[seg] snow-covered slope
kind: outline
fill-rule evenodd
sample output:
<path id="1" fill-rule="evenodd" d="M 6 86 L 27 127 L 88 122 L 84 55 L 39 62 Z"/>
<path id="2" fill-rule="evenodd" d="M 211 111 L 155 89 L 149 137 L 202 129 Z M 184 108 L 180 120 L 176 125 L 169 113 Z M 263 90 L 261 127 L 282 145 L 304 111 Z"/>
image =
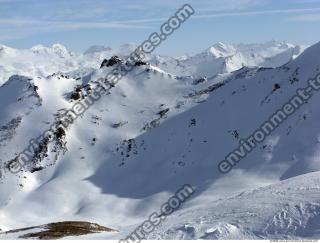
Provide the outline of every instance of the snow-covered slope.
<path id="1" fill-rule="evenodd" d="M 320 53 L 320 44 L 310 47 L 293 61 L 287 62 L 298 54 L 293 46 L 262 47 L 238 45 L 247 64 L 271 67 L 286 64 L 275 68 L 246 67 L 230 73 L 242 65 L 229 65 L 230 69 L 216 69 L 209 65 L 213 57 L 218 59 L 235 58 L 234 47 L 222 48 L 221 44 L 210 50 L 210 60 L 196 63 L 197 57 L 180 59 L 194 69 L 189 72 L 173 72 L 171 64 L 166 66 L 161 62 L 149 64 L 137 66 L 101 99 L 65 131 L 66 137 L 47 146 L 42 155 L 23 171 L 15 175 L 5 174 L 0 183 L 0 229 L 7 230 L 70 220 L 77 220 L 93 222 L 115 229 L 117 233 L 104 233 L 87 236 L 88 238 L 117 239 L 124 237 L 164 203 L 178 188 L 187 183 L 197 188 L 195 195 L 170 217 L 149 237 L 154 238 L 251 238 L 316 237 L 318 228 L 315 223 L 319 214 L 318 173 L 311 173 L 320 169 L 318 160 L 319 148 L 319 94 L 314 94 L 313 98 L 283 124 L 263 143 L 238 164 L 230 174 L 222 175 L 217 169 L 217 164 L 239 144 L 239 139 L 247 137 L 274 112 L 293 96 L 297 89 L 305 86 L 308 78 L 314 77 L 320 71 L 320 63 L 317 58 Z M 114 67 L 111 67 L 66 70 L 68 75 L 59 73 L 45 77 L 26 78 L 16 75 L 0 88 L 0 94 L 13 94 L 0 97 L 6 105 L 1 108 L 0 141 L 1 163 L 12 160 L 27 146 L 30 138 L 36 138 L 54 122 L 58 122 L 63 110 L 73 106 L 72 92 L 81 85 L 82 96 L 86 94 L 85 86 L 89 81 L 95 87 L 95 80 L 104 77 Z M 110 49 L 95 47 L 86 52 L 93 60 Z M 201 74 L 200 67 L 214 75 Z M 255 58 L 249 58 L 252 51 L 256 54 Z M 204 75 L 209 75 L 207 79 L 198 79 Z M 0 238 L 11 237 L 0 233 Z M 281 87 L 275 90 L 275 83 Z M 59 52 L 63 57 L 67 52 Z M 18 118 L 19 122 L 9 122 Z M 263 208 L 257 205 L 264 202 Z M 297 187 L 301 179 L 303 184 Z M 239 208 L 238 201 L 242 202 Z"/>
<path id="2" fill-rule="evenodd" d="M 195 205 L 187 210 L 182 210 L 164 224 L 159 227 L 150 237 L 152 239 L 183 239 L 187 240 L 192 239 L 235 239 L 239 240 L 252 239 L 298 239 L 300 238 L 319 239 L 320 235 L 320 200 L 319 196 L 320 190 L 320 185 L 319 172 L 316 172 L 292 178 L 266 187 L 261 187 L 251 191 L 246 191 L 234 196 L 222 199 L 211 201 L 210 206 L 206 205 Z"/>

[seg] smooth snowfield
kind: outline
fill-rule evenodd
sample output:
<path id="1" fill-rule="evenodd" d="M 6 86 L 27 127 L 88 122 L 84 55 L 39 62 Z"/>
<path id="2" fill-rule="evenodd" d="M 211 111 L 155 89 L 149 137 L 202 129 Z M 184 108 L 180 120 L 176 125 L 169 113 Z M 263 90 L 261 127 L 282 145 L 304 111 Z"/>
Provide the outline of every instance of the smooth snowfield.
<path id="1" fill-rule="evenodd" d="M 305 87 L 309 78 L 313 78 L 320 70 L 320 43 L 309 48 L 297 57 L 292 51 L 290 58 L 279 58 L 279 52 L 269 52 L 271 43 L 255 47 L 258 53 L 268 52 L 268 56 L 277 60 L 272 66 L 235 68 L 230 70 L 221 69 L 205 60 L 197 65 L 205 69 L 205 73 L 187 68 L 175 71 L 169 69 L 174 65 L 166 59 L 168 69 L 161 63 L 154 62 L 156 56 L 150 57 L 150 64 L 136 67 L 102 98 L 66 130 L 66 152 L 49 147 L 48 156 L 39 162 L 43 169 L 32 173 L 33 165 L 17 175 L 5 174 L 0 183 L 0 229 L 8 230 L 57 222 L 75 220 L 93 222 L 119 231 L 77 237 L 73 239 L 118 239 L 126 236 L 154 212 L 159 212 L 162 203 L 166 202 L 183 184 L 191 184 L 196 190 L 195 195 L 148 237 L 154 239 L 255 239 L 318 238 L 319 188 L 318 173 L 319 169 L 320 133 L 318 123 L 320 116 L 318 107 L 320 94 L 315 92 L 311 100 L 290 117 L 262 143 L 236 166 L 230 174 L 222 175 L 217 169 L 217 163 L 238 146 L 240 138 L 246 138 L 296 93 L 297 88 Z M 96 66 L 69 70 L 64 74 L 25 77 L 15 76 L 0 88 L 0 92 L 11 92 L 10 96 L 0 101 L 8 105 L 1 107 L 0 142 L 1 163 L 12 159 L 28 145 L 28 140 L 41 134 L 57 117 L 60 109 L 71 107 L 74 103 L 70 96 L 76 86 L 105 76 L 112 68 Z M 98 55 L 111 50 L 95 47 L 83 55 Z M 221 43 L 209 50 L 221 59 L 223 47 Z M 0 234 L 0 238 L 18 238 L 18 234 Z M 195 57 L 184 57 L 184 63 L 193 62 Z M 247 66 L 263 66 L 261 61 Z M 13 127 L 9 122 L 20 117 Z M 254 61 L 245 55 L 246 63 Z M 272 43 L 283 47 L 284 43 Z M 208 77 L 199 81 L 204 74 Z M 280 89 L 274 89 L 276 83 Z"/>

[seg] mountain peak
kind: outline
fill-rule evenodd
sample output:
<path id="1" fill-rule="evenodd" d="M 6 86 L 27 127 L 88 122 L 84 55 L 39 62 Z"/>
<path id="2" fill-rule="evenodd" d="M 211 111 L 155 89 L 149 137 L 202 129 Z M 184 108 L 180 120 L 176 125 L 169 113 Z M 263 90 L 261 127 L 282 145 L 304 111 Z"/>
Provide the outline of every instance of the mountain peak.
<path id="1" fill-rule="evenodd" d="M 210 53 L 215 57 L 224 57 L 229 56 L 233 54 L 234 54 L 235 50 L 233 46 L 226 44 L 222 42 L 219 42 L 215 44 L 207 50 Z"/>
<path id="2" fill-rule="evenodd" d="M 58 43 L 54 44 L 52 46 L 53 51 L 59 56 L 63 58 L 70 57 L 71 55 L 71 54 L 67 49 L 66 47 Z"/>
<path id="3" fill-rule="evenodd" d="M 60 50 L 67 51 L 67 48 L 63 45 L 59 43 L 55 43 L 52 45 L 52 49 L 56 50 Z"/>

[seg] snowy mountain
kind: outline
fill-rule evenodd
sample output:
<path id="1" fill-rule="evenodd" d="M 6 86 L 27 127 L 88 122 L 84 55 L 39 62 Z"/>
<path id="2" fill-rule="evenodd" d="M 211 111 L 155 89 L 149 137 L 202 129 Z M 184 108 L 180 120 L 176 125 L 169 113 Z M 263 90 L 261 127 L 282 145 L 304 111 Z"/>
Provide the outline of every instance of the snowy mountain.
<path id="1" fill-rule="evenodd" d="M 123 239 L 154 212 L 158 212 L 162 205 L 184 184 L 190 184 L 196 189 L 195 194 L 147 237 L 153 239 L 252 239 L 319 238 L 319 212 L 320 205 L 318 172 L 320 168 L 318 161 L 320 132 L 318 124 L 320 113 L 317 107 L 320 97 L 317 93 L 262 142 L 227 175 L 219 173 L 217 166 L 224 157 L 238 146 L 241 138 L 246 138 L 296 93 L 296 89 L 306 87 L 308 79 L 315 77 L 320 70 L 320 64 L 317 57 L 320 53 L 320 43 L 306 49 L 286 43 L 270 42 L 259 45 L 229 45 L 218 43 L 199 55 L 176 58 L 153 55 L 144 64 L 138 65 L 69 127 L 61 132 L 56 125 L 55 139 L 49 145 L 44 138 L 40 150 L 34 151 L 32 163 L 16 174 L 3 174 L 0 186 L 0 228 L 5 231 L 34 226 L 28 233 L 51 223 L 69 221 L 86 221 L 106 226 L 111 231 L 81 236 L 81 239 Z M 114 67 L 109 57 L 116 55 L 120 59 L 133 49 L 134 45 L 125 45 L 120 50 L 103 47 L 91 47 L 83 54 L 73 54 L 58 44 L 50 48 L 38 46 L 28 50 L 19 50 L 3 47 L 0 62 L 6 75 L 20 74 L 11 76 L 0 88 L 1 113 L 0 120 L 0 162 L 4 164 L 15 159 L 17 154 L 27 148 L 30 138 L 37 138 L 52 124 L 59 124 L 62 114 L 79 100 L 83 99 L 97 85 L 95 81 L 106 76 Z M 0 239 L 14 239 L 21 236 L 26 229 L 0 234 Z M 107 65 L 101 65 L 105 58 L 109 60 Z M 75 235 L 66 238 L 79 239 Z M 17 66 L 24 66 L 19 72 Z"/>
<path id="2" fill-rule="evenodd" d="M 243 67 L 251 67 L 255 66 L 264 67 L 278 67 L 288 62 L 298 56 L 304 49 L 305 47 L 281 42 L 272 41 L 262 44 L 239 44 L 233 45 L 221 43 L 214 44 L 214 45 L 203 52 L 193 56 L 186 56 L 173 59 L 157 56 L 153 58 L 152 63 L 175 74 L 184 75 L 197 75 L 211 77 L 221 73 L 228 73 L 239 69 Z"/>

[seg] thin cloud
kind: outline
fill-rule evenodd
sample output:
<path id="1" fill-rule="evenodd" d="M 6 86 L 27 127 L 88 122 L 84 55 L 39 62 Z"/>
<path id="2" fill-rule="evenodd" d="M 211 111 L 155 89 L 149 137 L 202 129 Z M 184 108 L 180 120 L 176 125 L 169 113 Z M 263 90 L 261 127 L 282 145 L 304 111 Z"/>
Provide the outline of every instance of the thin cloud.
<path id="1" fill-rule="evenodd" d="M 95 29 L 148 29 L 152 26 L 133 23 L 107 22 L 82 22 L 60 21 L 44 21 L 25 19 L 6 19 L 2 18 L 0 21 L 0 26 L 2 30 L 0 37 L 0 41 L 6 40 L 10 40 L 19 39 L 38 34 L 39 33 L 46 33 L 61 32 L 78 30 Z"/>
<path id="2" fill-rule="evenodd" d="M 1 20 L 0 18 L 0 25 L 9 25 L 17 27 L 35 27 L 54 28 L 63 30 L 64 29 L 70 30 L 75 29 L 99 28 L 150 28 L 150 26 L 146 25 L 136 25 L 134 20 L 131 25 L 130 22 L 132 21 L 114 21 L 102 22 L 104 21 L 98 22 L 82 22 L 76 21 L 78 22 L 68 21 L 43 21 L 27 19 L 13 19 L 5 18 L 7 19 L 2 18 Z"/>
<path id="3" fill-rule="evenodd" d="M 320 11 L 320 8 L 306 8 L 302 9 L 284 9 L 272 10 L 254 11 L 234 12 L 217 13 L 209 14 L 202 14 L 193 16 L 193 18 L 214 18 L 223 17 L 242 16 L 248 16 L 261 15 L 280 14 L 290 14 L 299 13 L 312 12 L 316 12 Z"/>
<path id="4" fill-rule="evenodd" d="M 281 9 L 271 10 L 253 11 L 231 12 L 216 13 L 206 14 L 197 14 L 200 11 L 196 11 L 196 14 L 191 18 L 197 18 L 201 19 L 206 18 L 215 18 L 245 16 L 265 15 L 278 14 L 292 14 L 301 13 L 320 12 L 320 8 L 304 8 L 302 9 Z M 135 19 L 119 21 L 116 22 L 118 23 L 128 24 L 141 23 L 149 23 L 162 22 L 166 20 L 168 18 L 162 17 L 164 18 L 153 18 Z M 311 20 L 320 18 L 320 15 L 314 15 L 316 14 L 312 15 L 304 15 L 300 17 L 302 21 L 304 16 L 307 22 L 308 18 Z"/>
<path id="5" fill-rule="evenodd" d="M 308 14 L 304 15 L 301 15 L 292 17 L 288 19 L 289 21 L 306 22 L 316 22 L 320 21 L 320 15 L 316 14 Z"/>
<path id="6" fill-rule="evenodd" d="M 165 17 L 161 17 L 157 18 L 150 18 L 134 19 L 114 21 L 51 21 L 47 21 L 32 19 L 24 19 L 18 18 L 14 19 L 8 18 L 0 18 L 0 24 L 6 24 L 15 26 L 19 27 L 26 26 L 26 27 L 43 26 L 51 28 L 72 30 L 73 29 L 101 28 L 151 28 L 151 25 L 140 25 L 142 24 L 162 22 L 168 19 Z M 239 16 L 269 15 L 272 14 L 289 14 L 302 13 L 319 12 L 320 8 L 306 8 L 302 9 L 280 9 L 272 10 L 252 11 L 230 12 L 217 13 L 205 14 L 199 14 L 192 17 L 194 18 L 213 18 Z M 291 18 L 291 20 L 296 20 L 307 21 L 318 20 L 320 16 L 315 14 L 310 14 L 308 15 L 303 15 Z"/>

